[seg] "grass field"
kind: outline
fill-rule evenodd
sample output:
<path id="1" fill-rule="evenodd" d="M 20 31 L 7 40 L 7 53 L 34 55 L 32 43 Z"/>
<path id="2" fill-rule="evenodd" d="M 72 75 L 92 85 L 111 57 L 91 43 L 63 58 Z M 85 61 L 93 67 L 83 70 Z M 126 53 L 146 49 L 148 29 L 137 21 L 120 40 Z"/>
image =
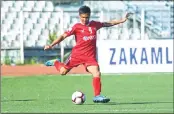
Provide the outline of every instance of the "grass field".
<path id="1" fill-rule="evenodd" d="M 20 112 L 39 113 L 37 112 L 46 113 L 64 113 L 68 112 L 75 113 L 79 112 L 88 113 L 150 113 L 173 113 L 173 73 L 149 73 L 145 74 L 139 74 L 107 75 L 102 76 L 103 90 L 102 94 L 107 96 L 111 98 L 110 103 L 104 104 L 94 104 L 92 101 L 93 95 L 93 91 L 91 83 L 92 78 L 89 75 L 85 76 L 50 76 L 39 76 L 17 77 L 1 77 L 1 112 Z M 74 105 L 71 101 L 71 95 L 75 90 L 79 90 L 83 91 L 86 95 L 86 102 L 82 105 Z"/>

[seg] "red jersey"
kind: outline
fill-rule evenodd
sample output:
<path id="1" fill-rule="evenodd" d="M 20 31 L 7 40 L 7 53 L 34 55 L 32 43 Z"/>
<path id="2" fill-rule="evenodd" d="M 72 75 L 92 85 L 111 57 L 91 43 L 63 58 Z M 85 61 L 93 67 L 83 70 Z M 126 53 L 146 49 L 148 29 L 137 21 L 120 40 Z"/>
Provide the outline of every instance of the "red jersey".
<path id="1" fill-rule="evenodd" d="M 66 36 L 75 35 L 76 45 L 73 47 L 71 57 L 75 57 L 79 56 L 83 57 L 81 56 L 92 58 L 96 58 L 96 46 L 97 34 L 97 30 L 99 30 L 103 25 L 103 23 L 94 21 L 90 21 L 88 25 L 84 25 L 81 23 L 76 23 L 75 25 L 65 32 L 68 35 Z"/>

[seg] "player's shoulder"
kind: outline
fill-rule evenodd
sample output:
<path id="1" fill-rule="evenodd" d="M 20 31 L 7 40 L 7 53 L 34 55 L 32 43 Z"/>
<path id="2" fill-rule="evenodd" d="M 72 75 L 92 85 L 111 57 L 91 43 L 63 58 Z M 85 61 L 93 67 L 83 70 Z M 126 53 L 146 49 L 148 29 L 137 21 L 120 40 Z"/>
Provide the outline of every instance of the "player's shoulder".
<path id="1" fill-rule="evenodd" d="M 91 19 L 91 24 L 95 24 L 102 23 L 100 21 L 92 20 Z"/>
<path id="2" fill-rule="evenodd" d="M 74 24 L 70 24 L 69 29 L 73 29 L 74 30 L 80 27 L 78 26 L 81 24 L 77 23 L 72 23 Z"/>
<path id="3" fill-rule="evenodd" d="M 72 27 L 76 27 L 82 24 L 79 22 L 72 24 Z"/>
<path id="4" fill-rule="evenodd" d="M 94 23 L 99 22 L 95 20 L 92 20 L 89 22 Z"/>

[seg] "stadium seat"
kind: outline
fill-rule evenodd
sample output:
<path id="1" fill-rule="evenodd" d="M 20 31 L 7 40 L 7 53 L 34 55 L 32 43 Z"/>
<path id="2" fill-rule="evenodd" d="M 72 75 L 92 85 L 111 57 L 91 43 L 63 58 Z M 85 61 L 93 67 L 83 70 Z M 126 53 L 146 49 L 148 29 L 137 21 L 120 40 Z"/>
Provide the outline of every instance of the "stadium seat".
<path id="1" fill-rule="evenodd" d="M 20 46 L 20 42 L 15 40 L 13 40 L 12 39 L 11 44 L 10 46 L 15 48 L 19 48 Z"/>
<path id="2" fill-rule="evenodd" d="M 17 34 L 15 39 L 16 41 L 20 41 L 21 35 L 19 34 Z"/>
<path id="3" fill-rule="evenodd" d="M 14 36 L 11 32 L 11 34 L 7 34 L 6 37 L 9 42 L 12 42 L 10 41 L 15 40 L 15 34 Z"/>
<path id="4" fill-rule="evenodd" d="M 129 39 L 129 34 L 127 34 L 121 33 L 118 38 L 118 40 L 129 40 L 130 38 Z"/>
<path id="5" fill-rule="evenodd" d="M 70 15 L 68 13 L 64 13 L 64 17 L 63 21 L 64 25 L 64 28 L 68 28 L 68 24 L 70 23 Z"/>
<path id="6" fill-rule="evenodd" d="M 33 11 L 42 11 L 42 10 L 45 5 L 45 1 L 39 1 L 35 2 L 33 9 Z"/>
<path id="7" fill-rule="evenodd" d="M 36 13 L 30 13 L 29 16 L 30 20 L 31 19 L 33 23 L 36 23 L 37 21 L 38 16 L 39 18 L 39 13 L 38 12 Z"/>
<path id="8" fill-rule="evenodd" d="M 38 47 L 44 47 L 46 44 L 47 43 L 46 40 L 38 40 L 35 42 L 35 46 Z"/>
<path id="9" fill-rule="evenodd" d="M 45 6 L 43 9 L 43 11 L 53 11 L 54 7 L 53 8 L 53 3 L 50 1 L 46 1 Z"/>
<path id="10" fill-rule="evenodd" d="M 26 28 L 25 30 L 24 28 L 23 35 L 23 39 L 24 37 L 25 41 L 30 33 L 31 29 L 30 28 Z"/>
<path id="11" fill-rule="evenodd" d="M 23 1 L 17 1 L 19 2 L 14 1 L 11 8 L 12 8 L 12 11 L 20 11 L 21 10 L 23 5 Z"/>
<path id="12" fill-rule="evenodd" d="M 45 13 L 40 13 L 40 18 L 44 20 L 48 20 L 49 16 L 50 18 L 51 13 L 49 12 L 43 12 Z"/>
<path id="13" fill-rule="evenodd" d="M 72 19 L 72 24 L 76 24 L 75 23 L 79 22 L 79 19 L 75 18 Z"/>
<path id="14" fill-rule="evenodd" d="M 6 41 L 1 41 L 1 49 L 8 48 L 10 47 L 9 43 L 10 45 L 9 41 L 5 40 Z"/>
<path id="15" fill-rule="evenodd" d="M 9 13 L 6 19 L 5 20 L 9 23 L 7 24 L 11 24 L 13 22 L 14 16 L 13 18 L 13 13 Z"/>
<path id="16" fill-rule="evenodd" d="M 100 31 L 100 35 L 99 40 L 107 40 L 108 38 L 108 33 L 107 29 L 103 29 Z"/>
<path id="17" fill-rule="evenodd" d="M 127 27 L 123 27 L 125 28 L 122 28 L 121 33 L 125 34 L 129 34 L 129 31 Z"/>
<path id="18" fill-rule="evenodd" d="M 24 2 L 25 1 L 15 1 L 14 4 L 15 2 L 15 7 L 20 9 L 16 10 L 19 11 L 20 11 L 23 6 Z"/>
<path id="19" fill-rule="evenodd" d="M 3 20 L 4 20 L 5 16 L 5 12 L 4 11 L 3 13 L 1 9 L 1 25 Z"/>
<path id="20" fill-rule="evenodd" d="M 8 12 L 7 17 L 6 19 L 11 20 L 13 20 L 15 18 L 16 14 L 16 12 Z"/>
<path id="21" fill-rule="evenodd" d="M 24 18 L 24 25 L 29 25 L 29 23 L 31 27 L 32 22 L 33 21 L 29 18 Z"/>
<path id="22" fill-rule="evenodd" d="M 6 7 L 11 7 L 14 1 L 2 1 L 3 6 Z"/>
<path id="23" fill-rule="evenodd" d="M 135 28 L 135 31 L 134 29 L 131 35 L 130 34 L 130 39 L 133 40 L 140 40 L 141 38 L 141 36 L 139 28 Z"/>
<path id="24" fill-rule="evenodd" d="M 41 40 L 45 41 L 49 40 L 49 37 L 48 36 L 40 35 L 38 37 L 38 41 L 42 41 Z"/>
<path id="25" fill-rule="evenodd" d="M 5 24 L 2 24 L 1 27 L 1 36 L 4 36 L 7 32 L 7 27 L 6 29 Z"/>
<path id="26" fill-rule="evenodd" d="M 16 18 L 19 19 L 20 17 L 20 12 L 16 12 Z M 21 16 L 21 18 L 22 18 L 22 17 Z"/>
<path id="27" fill-rule="evenodd" d="M 56 20 L 56 22 L 59 22 L 60 16 L 60 12 L 55 12 L 57 13 L 53 12 L 51 14 L 51 19 Z"/>
<path id="28" fill-rule="evenodd" d="M 31 11 L 34 6 L 35 2 L 36 1 L 24 1 L 23 8 L 24 11 Z"/>
<path id="29" fill-rule="evenodd" d="M 52 19 L 54 18 L 49 18 L 48 20 L 48 24 L 55 25 L 53 24 L 58 23 L 58 20 Z"/>
<path id="30" fill-rule="evenodd" d="M 110 30 L 109 39 L 116 40 L 118 40 L 119 36 L 119 30 L 115 28 Z"/>
<path id="31" fill-rule="evenodd" d="M 38 34 L 40 34 L 36 31 L 31 29 L 32 32 L 29 34 L 29 38 L 32 40 L 38 40 Z"/>
<path id="32" fill-rule="evenodd" d="M 1 25 L 5 23 L 5 21 L 2 17 L 1 20 Z"/>
<path id="33" fill-rule="evenodd" d="M 20 26 L 21 23 L 19 19 L 15 18 L 13 21 L 13 24 L 15 24 L 15 26 Z"/>
<path id="34" fill-rule="evenodd" d="M 29 12 L 23 12 L 23 17 L 27 19 L 29 16 Z"/>
<path id="35" fill-rule="evenodd" d="M 27 29 L 27 32 L 30 28 L 31 30 L 33 26 L 32 23 L 28 23 L 24 24 L 23 28 L 25 32 Z"/>
<path id="36" fill-rule="evenodd" d="M 7 41 L 7 39 L 6 35 L 2 35 L 4 36 L 1 36 L 1 41 Z"/>
<path id="37" fill-rule="evenodd" d="M 53 33 L 55 25 L 53 24 L 49 24 L 48 26 L 48 30 L 52 31 Z"/>
<path id="38" fill-rule="evenodd" d="M 45 29 L 42 29 L 40 34 L 44 36 L 49 36 L 49 30 Z"/>
<path id="39" fill-rule="evenodd" d="M 10 5 L 9 5 L 7 1 L 2 1 L 1 6 L 1 14 L 3 12 L 7 12 Z M 11 4 L 12 6 L 12 2 L 10 2 Z"/>
<path id="40" fill-rule="evenodd" d="M 34 47 L 35 45 L 35 40 L 30 40 L 32 39 L 28 40 L 25 40 L 24 43 L 24 47 Z"/>
<path id="41" fill-rule="evenodd" d="M 45 25 L 43 24 L 34 23 L 33 25 L 33 29 L 36 31 L 40 32 L 43 27 L 44 29 Z"/>
<path id="42" fill-rule="evenodd" d="M 55 6 L 53 10 L 54 11 L 61 11 L 63 10 L 59 7 L 57 6 Z"/>
<path id="43" fill-rule="evenodd" d="M 17 33 L 18 33 L 20 29 L 19 26 L 20 25 L 15 24 L 11 24 L 10 28 L 10 32 Z"/>
<path id="44" fill-rule="evenodd" d="M 129 36 L 130 38 L 130 40 L 140 40 L 141 37 L 139 33 L 135 32 L 134 32 Z"/>
<path id="45" fill-rule="evenodd" d="M 144 35 L 144 39 L 140 39 L 143 40 L 149 40 L 149 36 L 148 33 L 145 33 Z"/>

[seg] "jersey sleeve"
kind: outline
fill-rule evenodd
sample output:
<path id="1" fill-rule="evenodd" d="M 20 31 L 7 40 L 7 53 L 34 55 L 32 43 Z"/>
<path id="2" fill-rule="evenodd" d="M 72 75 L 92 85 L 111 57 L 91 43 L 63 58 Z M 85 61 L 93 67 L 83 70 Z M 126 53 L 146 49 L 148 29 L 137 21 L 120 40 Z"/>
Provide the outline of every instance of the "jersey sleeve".
<path id="1" fill-rule="evenodd" d="M 101 22 L 95 21 L 96 26 L 97 30 L 98 30 L 103 27 L 103 23 Z"/>
<path id="2" fill-rule="evenodd" d="M 75 27 L 76 29 L 75 25 L 67 29 L 64 33 L 68 35 L 66 36 L 70 36 L 75 34 Z"/>

